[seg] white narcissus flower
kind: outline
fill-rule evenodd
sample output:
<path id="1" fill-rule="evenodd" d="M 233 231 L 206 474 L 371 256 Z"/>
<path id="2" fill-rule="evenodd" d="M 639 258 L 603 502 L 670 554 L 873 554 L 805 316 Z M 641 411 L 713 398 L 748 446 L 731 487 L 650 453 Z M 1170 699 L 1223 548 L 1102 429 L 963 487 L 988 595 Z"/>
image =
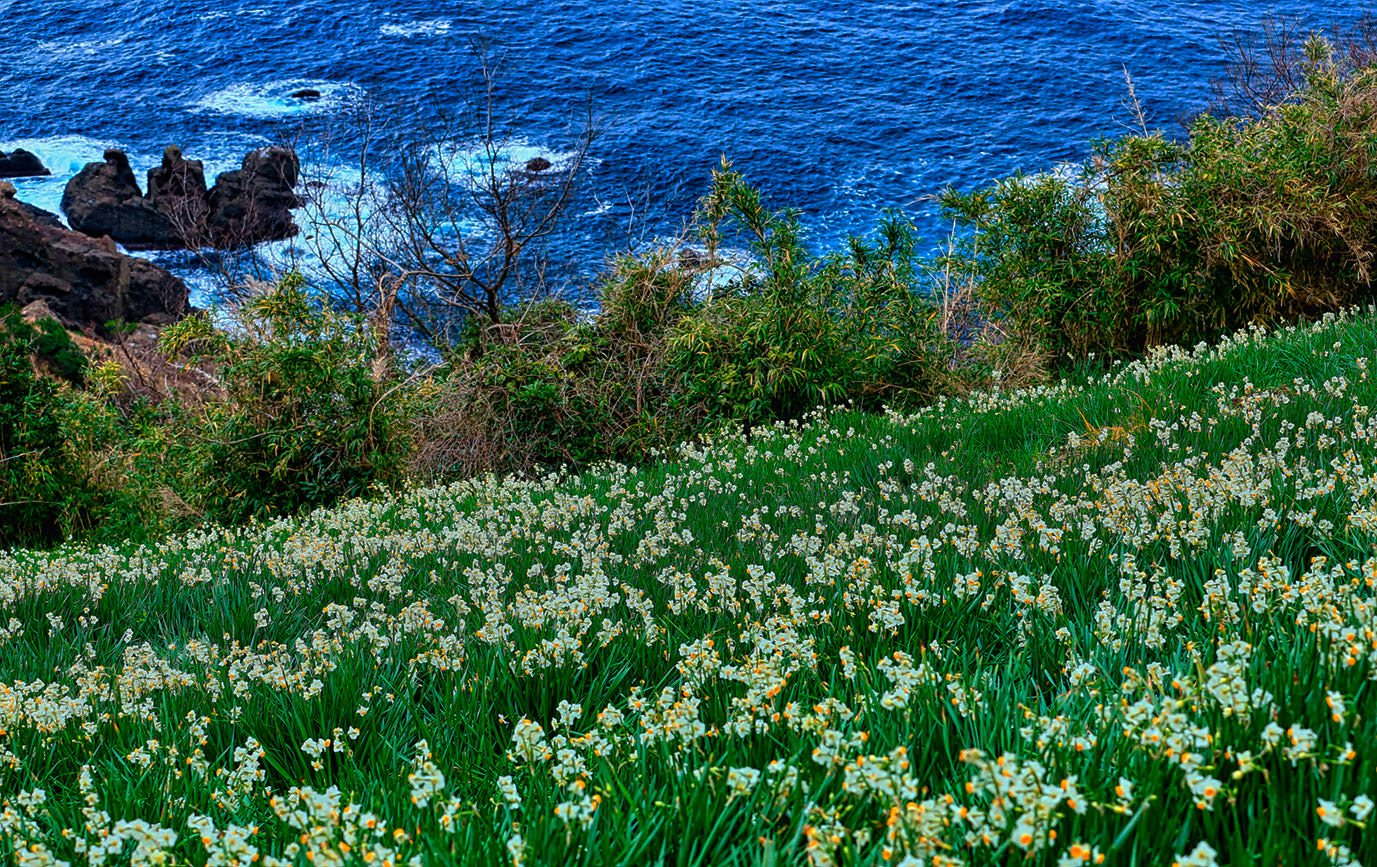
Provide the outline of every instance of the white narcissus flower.
<path id="1" fill-rule="evenodd" d="M 1369 815 L 1373 812 L 1374 806 L 1374 801 L 1367 794 L 1363 794 L 1355 798 L 1349 808 L 1354 818 L 1358 821 L 1365 821 Z"/>
<path id="2" fill-rule="evenodd" d="M 1332 801 L 1319 798 L 1316 814 L 1324 823 L 1332 827 L 1338 827 L 1344 824 L 1345 818 L 1341 809 Z"/>

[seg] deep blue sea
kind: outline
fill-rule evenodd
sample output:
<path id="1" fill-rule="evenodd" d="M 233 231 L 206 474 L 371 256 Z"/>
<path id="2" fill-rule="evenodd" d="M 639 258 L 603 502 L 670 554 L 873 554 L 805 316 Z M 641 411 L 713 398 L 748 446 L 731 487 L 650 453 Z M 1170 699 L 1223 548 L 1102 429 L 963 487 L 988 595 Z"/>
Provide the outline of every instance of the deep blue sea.
<path id="1" fill-rule="evenodd" d="M 848 233 L 868 231 L 885 207 L 910 211 L 930 242 L 946 235 L 929 197 L 949 184 L 969 188 L 1016 171 L 1039 172 L 1087 155 L 1087 141 L 1129 129 L 1124 70 L 1130 74 L 1150 123 L 1170 131 L 1210 99 L 1210 80 L 1221 75 L 1220 33 L 1258 29 L 1268 14 L 1298 14 L 1316 27 L 1351 21 L 1372 6 L 1355 0 L 1292 3 L 1162 0 L 1031 0 L 838 3 L 818 0 L 620 2 L 389 0 L 0 0 L 0 151 L 22 145 L 40 155 L 56 173 L 52 179 L 19 181 L 20 198 L 55 211 L 66 179 L 110 145 L 125 148 L 141 177 L 171 142 L 207 163 L 208 174 L 229 169 L 252 147 L 295 135 L 330 137 L 337 159 L 349 154 L 348 107 L 367 95 L 397 141 L 456 109 L 476 79 L 473 40 L 486 41 L 503 61 L 496 99 L 513 158 L 568 150 L 570 121 L 587 99 L 607 128 L 593 146 L 582 191 L 559 243 L 591 272 L 604 253 L 625 244 L 632 201 L 640 235 L 670 234 L 680 227 L 724 154 L 779 202 L 799 209 L 818 249 L 833 247 Z M 288 96 L 306 87 L 323 96 L 309 103 Z"/>

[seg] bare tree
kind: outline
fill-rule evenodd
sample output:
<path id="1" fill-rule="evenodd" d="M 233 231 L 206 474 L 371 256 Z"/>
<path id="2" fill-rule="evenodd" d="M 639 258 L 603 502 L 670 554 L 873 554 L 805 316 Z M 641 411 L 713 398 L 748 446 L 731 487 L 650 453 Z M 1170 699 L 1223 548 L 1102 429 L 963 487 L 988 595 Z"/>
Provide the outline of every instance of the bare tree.
<path id="1" fill-rule="evenodd" d="M 485 44 L 474 43 L 480 83 L 467 111 L 431 126 L 428 132 L 397 148 L 392 159 L 382 159 L 380 142 L 400 136 L 379 119 L 375 106 L 365 103 L 355 108 L 351 146 L 356 150 L 347 171 L 337 169 L 307 181 L 302 243 L 314 253 L 328 292 L 343 306 L 373 315 L 377 321 L 397 319 L 433 344 L 444 343 L 451 328 L 469 317 L 481 317 L 489 327 L 501 327 L 505 302 L 547 293 L 548 238 L 555 232 L 573 197 L 589 150 L 599 131 L 588 100 L 572 116 L 566 152 L 515 163 L 510 152 L 517 139 L 499 106 L 499 66 Z M 324 150 L 307 161 L 315 166 L 341 164 L 328 156 L 336 143 L 327 138 Z"/>
<path id="2" fill-rule="evenodd" d="M 1305 46 L 1313 34 L 1297 16 L 1265 19 L 1260 33 L 1235 29 L 1219 37 L 1219 44 L 1225 58 L 1223 77 L 1211 83 L 1215 99 L 1206 111 L 1217 116 L 1256 117 L 1266 113 L 1303 88 L 1308 61 Z M 1377 18 L 1365 13 L 1349 27 L 1332 26 L 1333 61 L 1344 75 L 1377 63 Z"/>

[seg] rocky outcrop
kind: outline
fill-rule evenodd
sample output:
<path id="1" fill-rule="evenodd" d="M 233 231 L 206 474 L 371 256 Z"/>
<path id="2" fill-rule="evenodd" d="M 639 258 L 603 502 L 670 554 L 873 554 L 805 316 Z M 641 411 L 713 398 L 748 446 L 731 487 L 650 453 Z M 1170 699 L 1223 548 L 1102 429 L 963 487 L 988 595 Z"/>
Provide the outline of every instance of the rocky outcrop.
<path id="1" fill-rule="evenodd" d="M 67 184 L 61 206 L 73 229 L 94 237 L 108 236 L 129 249 L 233 248 L 292 237 L 299 231 L 290 212 L 304 203 L 293 191 L 299 180 L 299 160 L 291 148 L 269 147 L 249 152 L 240 169 L 219 175 L 214 186 L 207 191 L 203 163 L 186 159 L 175 145 L 165 151 L 161 165 L 148 172 L 148 196 L 143 195 L 124 152 L 113 149 L 106 152 L 104 163 L 90 163 Z"/>
<path id="2" fill-rule="evenodd" d="M 68 327 L 94 326 L 98 329 L 111 319 L 162 325 L 187 312 L 189 292 L 181 280 L 150 262 L 121 253 L 110 238 L 94 239 L 63 227 L 57 217 L 16 200 L 14 186 L 0 181 L 0 303 L 16 303 L 25 308 L 40 300 Z"/>
<path id="3" fill-rule="evenodd" d="M 130 249 L 175 249 L 187 246 L 186 239 L 181 236 L 171 221 L 143 196 L 125 153 L 116 148 L 105 151 L 104 162 L 87 164 L 65 187 L 61 207 L 72 229 L 93 237 L 108 236 Z"/>
<path id="4" fill-rule="evenodd" d="M 0 178 L 40 177 L 47 176 L 51 174 L 36 155 L 24 149 L 16 149 L 7 155 L 0 151 Z"/>
<path id="5" fill-rule="evenodd" d="M 185 159 L 180 149 L 174 145 L 165 149 L 161 165 L 148 171 L 147 199 L 171 224 L 188 246 L 198 246 L 207 241 L 208 193 L 202 161 Z"/>
<path id="6" fill-rule="evenodd" d="M 213 243 L 218 247 L 232 247 L 269 240 L 279 240 L 292 237 L 299 231 L 293 220 L 291 211 L 305 203 L 293 192 L 299 180 L 299 160 L 290 148 L 268 147 L 251 152 L 245 157 L 241 169 L 220 174 L 208 197 L 208 224 Z"/>

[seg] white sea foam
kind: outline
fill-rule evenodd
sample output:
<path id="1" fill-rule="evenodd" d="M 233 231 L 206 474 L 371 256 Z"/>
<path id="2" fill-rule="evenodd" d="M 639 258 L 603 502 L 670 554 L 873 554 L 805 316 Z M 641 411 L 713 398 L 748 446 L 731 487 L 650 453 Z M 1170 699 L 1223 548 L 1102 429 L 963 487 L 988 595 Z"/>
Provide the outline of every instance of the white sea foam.
<path id="1" fill-rule="evenodd" d="M 717 249 L 717 264 L 694 276 L 692 296 L 695 301 L 706 302 L 716 293 L 728 290 L 733 286 L 742 284 L 747 277 L 759 277 L 762 273 L 757 257 L 747 249 L 725 246 Z M 683 255 L 697 255 L 706 260 L 710 250 L 705 246 L 674 237 L 658 237 L 649 243 L 649 248 L 676 249 Z"/>
<path id="2" fill-rule="evenodd" d="M 128 40 L 128 34 L 121 34 L 105 38 L 95 39 L 78 39 L 68 38 L 39 42 L 35 47 L 35 56 L 45 56 L 51 61 L 60 59 L 76 60 L 108 55 L 115 51 L 133 50 L 139 47 Z"/>
<path id="3" fill-rule="evenodd" d="M 255 256 L 277 273 L 296 269 L 314 283 L 329 283 L 333 273 L 348 273 L 350 263 L 361 253 L 365 260 L 373 255 L 372 247 L 391 248 L 390 225 L 382 216 L 387 199 L 386 181 L 377 173 L 365 178 L 356 166 L 334 164 L 326 166 L 306 164 L 296 193 L 308 201 L 293 213 L 300 232 L 296 237 L 256 245 Z"/>
<path id="4" fill-rule="evenodd" d="M 490 168 L 498 170 L 521 171 L 533 159 L 544 159 L 550 163 L 549 171 L 558 171 L 567 167 L 577 154 L 541 147 L 521 137 L 501 142 L 494 142 L 491 148 L 479 142 L 448 142 L 428 148 L 425 153 L 432 167 L 454 180 L 466 177 L 477 179 L 486 175 Z"/>
<path id="5" fill-rule="evenodd" d="M 382 25 L 379 30 L 381 35 L 390 37 L 409 38 L 439 36 L 447 35 L 453 26 L 453 19 L 443 18 L 419 20 L 403 23 L 391 23 Z"/>
<path id="6" fill-rule="evenodd" d="M 10 151 L 23 148 L 37 155 L 54 176 L 72 176 L 88 162 L 102 161 L 105 149 L 121 146 L 118 142 L 104 141 L 82 136 L 54 136 L 56 137 L 17 139 L 0 142 L 0 151 Z"/>
<path id="7" fill-rule="evenodd" d="M 301 230 L 298 237 L 256 245 L 251 256 L 270 273 L 296 269 L 312 280 L 325 281 L 330 277 L 323 256 L 346 262 L 359 252 L 354 233 L 361 232 L 373 243 L 387 244 L 385 223 L 378 218 L 387 193 L 381 174 L 369 180 L 362 196 L 357 195 L 364 180 L 354 166 L 320 166 L 304 165 L 298 193 L 313 200 L 293 214 Z M 64 185 L 88 163 L 102 161 L 106 148 L 124 149 L 142 185 L 147 170 L 157 165 L 162 155 L 131 150 L 121 142 L 74 136 L 0 141 L 0 152 L 23 148 L 36 154 L 53 173 L 49 177 L 13 179 L 21 200 L 59 215 Z M 195 306 L 204 307 L 212 303 L 223 288 L 223 275 L 217 267 L 206 268 L 203 257 L 220 255 L 210 251 L 135 252 L 160 264 L 187 282 Z M 213 184 L 220 173 L 239 168 L 245 153 L 270 142 L 259 135 L 223 134 L 210 146 L 189 142 L 185 148 L 186 157 L 203 161 L 207 183 Z M 432 150 L 432 158 L 457 181 L 482 175 L 489 159 L 487 150 L 472 143 L 452 143 Z M 517 140 L 495 150 L 492 165 L 520 171 L 531 158 L 545 158 L 555 167 L 566 166 L 573 155 Z M 457 216 L 453 222 L 435 228 L 443 235 L 456 235 L 480 243 L 492 236 L 492 228 L 475 216 Z M 363 226 L 354 226 L 356 199 L 361 208 Z"/>
<path id="8" fill-rule="evenodd" d="M 60 216 L 60 204 L 66 183 L 89 162 L 101 162 L 106 148 L 123 148 L 119 142 L 99 140 L 82 136 L 58 136 L 54 137 L 19 139 L 0 142 L 0 151 L 9 152 L 18 149 L 25 149 L 35 154 L 51 172 L 51 176 L 11 179 L 17 190 L 17 197 L 22 201 Z"/>
<path id="9" fill-rule="evenodd" d="M 45 177 L 13 179 L 21 200 L 57 214 L 65 184 L 88 163 L 102 162 L 106 149 L 115 148 L 125 151 L 142 188 L 147 171 L 160 163 L 162 154 L 132 150 L 121 142 L 113 140 L 100 140 L 82 136 L 56 136 L 44 138 L 31 138 L 0 141 L 0 151 L 8 152 L 21 148 L 34 153 L 53 174 Z M 261 136 L 241 134 L 226 134 L 209 148 L 190 145 L 185 148 L 187 158 L 201 160 L 204 165 L 207 182 L 213 184 L 219 173 L 239 168 L 246 153 L 269 144 L 270 140 Z"/>
<path id="10" fill-rule="evenodd" d="M 197 109 L 258 118 L 283 118 L 328 113 L 350 105 L 364 96 L 364 89 L 354 83 L 315 79 L 292 79 L 263 83 L 243 83 L 230 86 L 206 95 L 197 104 Z M 306 98 L 292 95 L 304 91 L 314 91 L 318 96 Z"/>
<path id="11" fill-rule="evenodd" d="M 117 148 L 125 151 L 142 188 L 147 170 L 159 164 L 162 155 L 133 150 L 117 140 L 101 140 L 80 136 L 58 136 L 43 138 L 29 138 L 0 141 L 0 150 L 7 153 L 20 148 L 36 154 L 53 174 L 43 177 L 10 179 L 15 186 L 19 200 L 54 214 L 65 221 L 61 211 L 61 201 L 66 184 L 88 163 L 102 162 L 106 149 Z M 174 273 L 188 285 L 193 305 L 204 307 L 214 298 L 218 277 L 214 270 L 203 267 L 202 257 L 206 251 L 139 251 L 131 254 L 153 260 Z M 220 173 L 239 168 L 246 152 L 270 143 L 261 136 L 230 134 L 222 137 L 211 147 L 191 146 L 186 157 L 203 161 L 208 183 L 213 183 Z"/>

